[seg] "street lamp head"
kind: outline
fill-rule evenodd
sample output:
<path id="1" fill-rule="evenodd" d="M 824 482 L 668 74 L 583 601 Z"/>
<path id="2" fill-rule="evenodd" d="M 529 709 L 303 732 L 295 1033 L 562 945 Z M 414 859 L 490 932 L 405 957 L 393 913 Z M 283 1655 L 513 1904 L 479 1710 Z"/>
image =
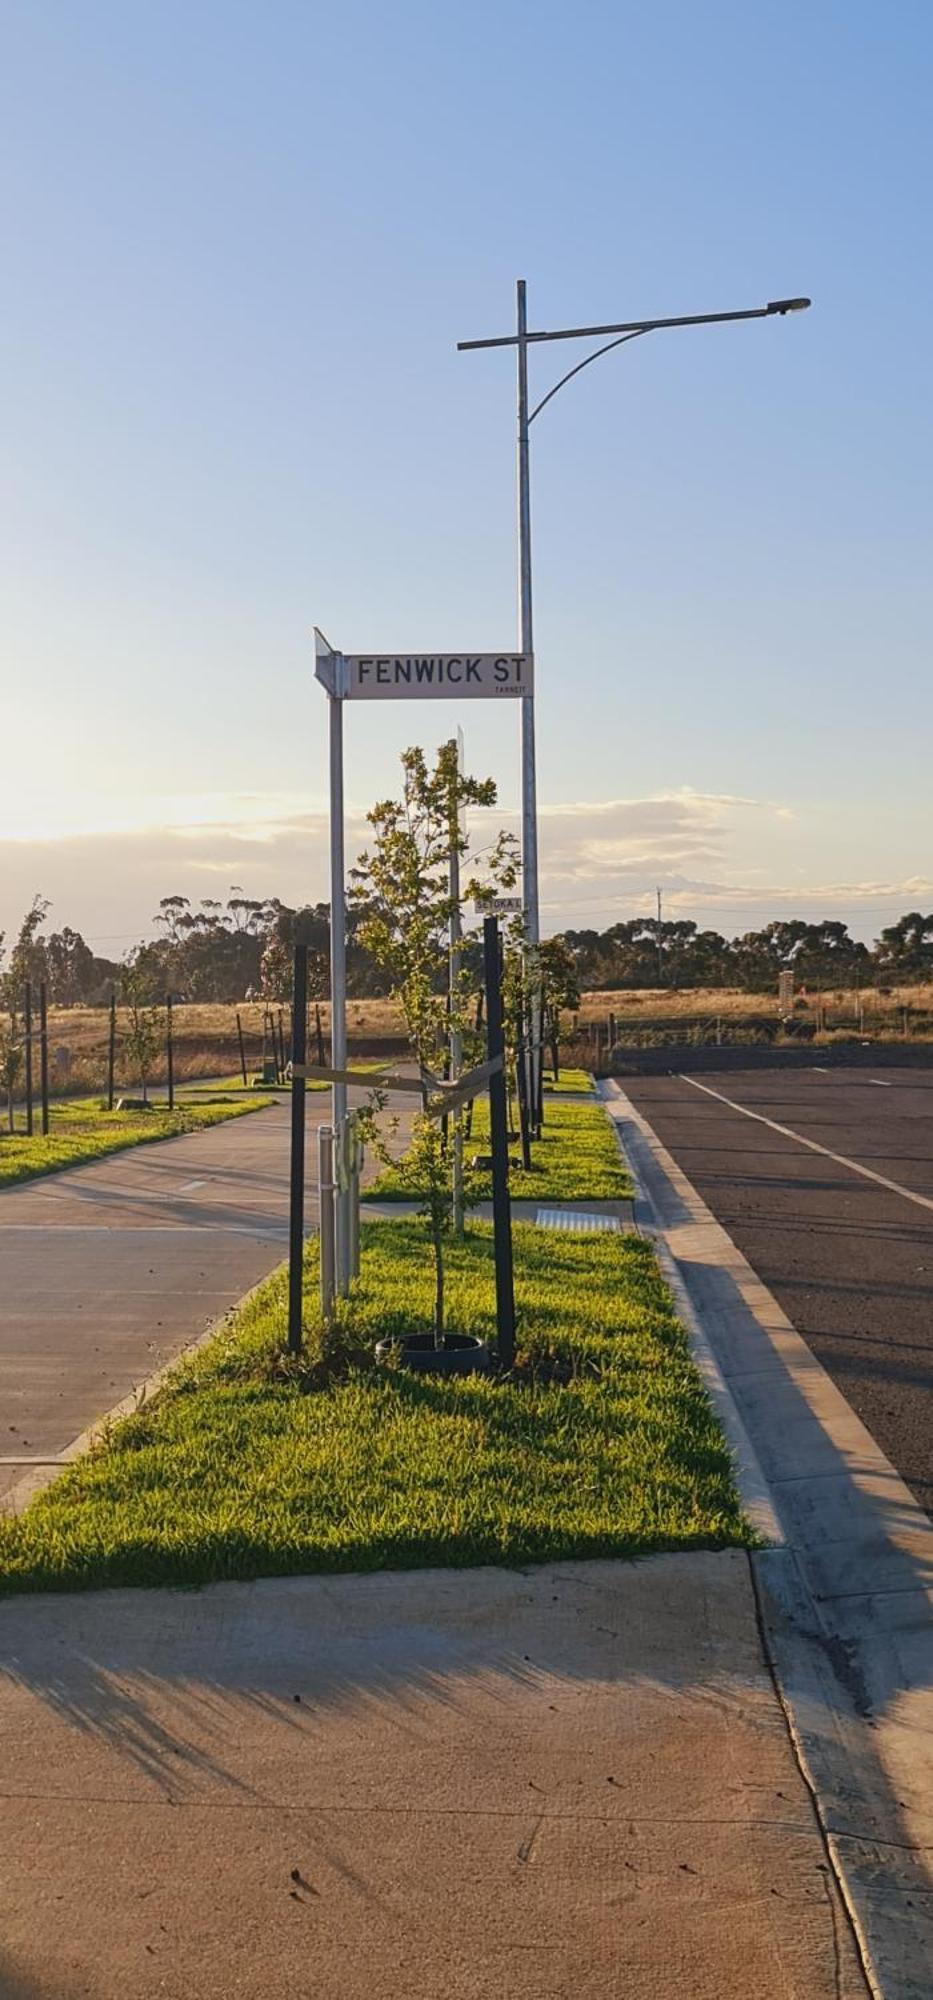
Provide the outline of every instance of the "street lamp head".
<path id="1" fill-rule="evenodd" d="M 789 312 L 799 312 L 808 309 L 811 304 L 811 299 L 804 297 L 770 301 L 765 309 L 769 315 L 783 315 Z"/>

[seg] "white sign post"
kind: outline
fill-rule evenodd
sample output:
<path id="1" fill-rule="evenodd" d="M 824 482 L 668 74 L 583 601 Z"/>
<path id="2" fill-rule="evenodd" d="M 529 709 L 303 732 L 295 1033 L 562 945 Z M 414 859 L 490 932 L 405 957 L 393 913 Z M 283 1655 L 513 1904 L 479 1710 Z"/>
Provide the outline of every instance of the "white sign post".
<path id="1" fill-rule="evenodd" d="M 346 915 L 344 826 L 343 741 L 343 700 L 345 696 L 345 663 L 315 627 L 316 676 L 327 690 L 329 723 L 331 1064 L 337 1072 L 346 1069 L 347 1055 L 346 1018 Z M 335 1273 L 338 1294 L 347 1292 L 350 1276 L 349 1205 L 341 1174 L 336 1173 L 335 1216 Z M 332 1116 L 335 1164 L 341 1161 L 347 1118 L 347 1082 L 335 1079 L 332 1088 Z"/>
<path id="2" fill-rule="evenodd" d="M 342 655 L 315 627 L 315 675 L 328 694 L 329 721 L 330 823 L 330 932 L 332 1068 L 336 1071 L 347 1070 L 346 994 L 346 905 L 344 831 L 343 706 L 345 700 L 426 699 L 521 699 L 533 693 L 534 666 L 531 652 Z M 338 1173 L 335 1205 L 336 1276 L 338 1292 L 346 1294 L 350 1280 L 351 1246 L 348 1189 L 342 1184 L 347 1177 Z M 338 1162 L 344 1157 L 347 1113 L 347 1083 L 335 1080 L 332 1085 L 335 1157 Z"/>

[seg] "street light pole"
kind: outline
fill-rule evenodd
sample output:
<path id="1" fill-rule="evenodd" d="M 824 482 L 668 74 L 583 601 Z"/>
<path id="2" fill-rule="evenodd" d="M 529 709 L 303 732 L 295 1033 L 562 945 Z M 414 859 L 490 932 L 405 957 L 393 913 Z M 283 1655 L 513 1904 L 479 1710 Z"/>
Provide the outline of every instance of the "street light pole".
<path id="1" fill-rule="evenodd" d="M 529 961 L 529 1022 L 531 1050 L 527 1065 L 531 1102 L 538 1104 L 537 1078 L 540 1061 L 540 983 L 537 970 L 537 952 L 540 939 L 539 886 L 537 835 L 535 714 L 533 691 L 521 698 L 522 883 L 525 937 Z M 530 504 L 530 426 L 528 396 L 526 283 L 521 278 L 516 285 L 517 325 L 517 467 L 519 581 L 519 650 L 530 658 L 533 653 L 533 615 Z"/>
<path id="2" fill-rule="evenodd" d="M 528 396 L 526 283 L 521 279 L 517 282 L 518 500 L 519 592 L 519 650 L 529 656 L 533 653 L 533 622 L 530 499 L 530 458 Z M 540 936 L 537 838 L 535 727 L 534 694 L 522 696 L 521 712 L 522 871 L 526 937 L 532 952 L 536 951 Z"/>
<path id="3" fill-rule="evenodd" d="M 812 302 L 806 297 L 779 299 L 757 308 L 710 314 L 673 317 L 548 331 L 528 331 L 525 280 L 517 281 L 517 322 L 515 335 L 458 342 L 458 351 L 516 346 L 518 385 L 518 509 L 520 646 L 523 653 L 533 652 L 529 439 L 530 425 L 563 386 L 592 362 L 611 349 L 650 332 L 757 320 L 806 310 Z M 540 939 L 540 917 L 538 871 L 534 694 L 522 697 L 522 862 L 526 931 L 530 947 L 535 951 Z M 527 360 L 528 345 L 552 341 L 607 337 L 601 345 L 568 371 L 529 412 Z"/>

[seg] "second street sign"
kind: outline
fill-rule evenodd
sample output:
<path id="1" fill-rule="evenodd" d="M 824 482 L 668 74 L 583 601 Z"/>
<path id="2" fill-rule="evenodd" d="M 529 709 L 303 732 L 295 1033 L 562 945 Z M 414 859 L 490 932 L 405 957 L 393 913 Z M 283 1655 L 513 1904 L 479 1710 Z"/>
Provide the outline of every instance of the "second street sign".
<path id="1" fill-rule="evenodd" d="M 367 700 L 419 698 L 515 698 L 533 693 L 533 656 L 513 653 L 500 655 L 462 653 L 435 655 L 345 655 L 347 674 L 346 698 Z"/>

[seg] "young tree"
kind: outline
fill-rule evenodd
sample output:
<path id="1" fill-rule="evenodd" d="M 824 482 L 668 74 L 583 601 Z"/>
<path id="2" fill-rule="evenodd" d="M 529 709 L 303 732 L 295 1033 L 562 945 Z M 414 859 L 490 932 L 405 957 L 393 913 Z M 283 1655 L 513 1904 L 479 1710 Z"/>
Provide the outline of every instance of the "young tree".
<path id="1" fill-rule="evenodd" d="M 581 1003 L 580 982 L 576 958 L 564 935 L 556 935 L 542 941 L 539 952 L 539 960 L 544 993 L 551 1015 L 555 1048 L 555 1064 L 561 1036 L 561 1015 L 563 1010 L 577 1011 Z"/>
<path id="2" fill-rule="evenodd" d="M 47 975 L 45 943 L 37 935 L 51 906 L 48 900 L 37 893 L 22 921 L 16 941 L 11 952 L 8 969 L 0 980 L 0 1001 L 10 1014 L 14 1028 L 22 1000 L 23 988 L 27 978 L 37 982 Z"/>
<path id="3" fill-rule="evenodd" d="M 402 798 L 380 802 L 367 814 L 374 841 L 353 870 L 352 898 L 361 914 L 357 934 L 384 974 L 404 1016 L 408 1038 L 423 1078 L 423 1112 L 415 1121 L 412 1143 L 401 1170 L 405 1184 L 422 1197 L 430 1229 L 435 1265 L 434 1337 L 436 1346 L 443 1347 L 445 1316 L 444 1279 L 444 1241 L 451 1224 L 452 1198 L 450 1167 L 439 1123 L 426 1115 L 430 1074 L 441 1068 L 452 1027 L 465 1028 L 469 980 L 463 973 L 458 991 L 447 993 L 449 927 L 452 909 L 449 865 L 452 842 L 463 860 L 469 850 L 462 817 L 465 807 L 491 807 L 497 800 L 494 780 L 478 780 L 459 772 L 455 742 L 440 747 L 433 769 L 420 748 L 410 748 L 402 754 Z M 461 883 L 461 903 L 475 892 L 475 882 Z"/>
<path id="4" fill-rule="evenodd" d="M 145 950 L 141 950 L 124 968 L 122 980 L 122 999 L 129 1017 L 125 1035 L 126 1052 L 139 1078 L 144 1103 L 148 1104 L 149 1081 L 162 1037 L 162 1028 L 158 1009 L 151 1001 L 151 968 L 146 959 Z"/>
<path id="5" fill-rule="evenodd" d="M 12 1018 L 8 1027 L 0 1028 L 0 1080 L 6 1095 L 9 1133 L 14 1133 L 14 1091 L 23 1063 L 24 1050 L 22 1042 L 16 1039 Z"/>

